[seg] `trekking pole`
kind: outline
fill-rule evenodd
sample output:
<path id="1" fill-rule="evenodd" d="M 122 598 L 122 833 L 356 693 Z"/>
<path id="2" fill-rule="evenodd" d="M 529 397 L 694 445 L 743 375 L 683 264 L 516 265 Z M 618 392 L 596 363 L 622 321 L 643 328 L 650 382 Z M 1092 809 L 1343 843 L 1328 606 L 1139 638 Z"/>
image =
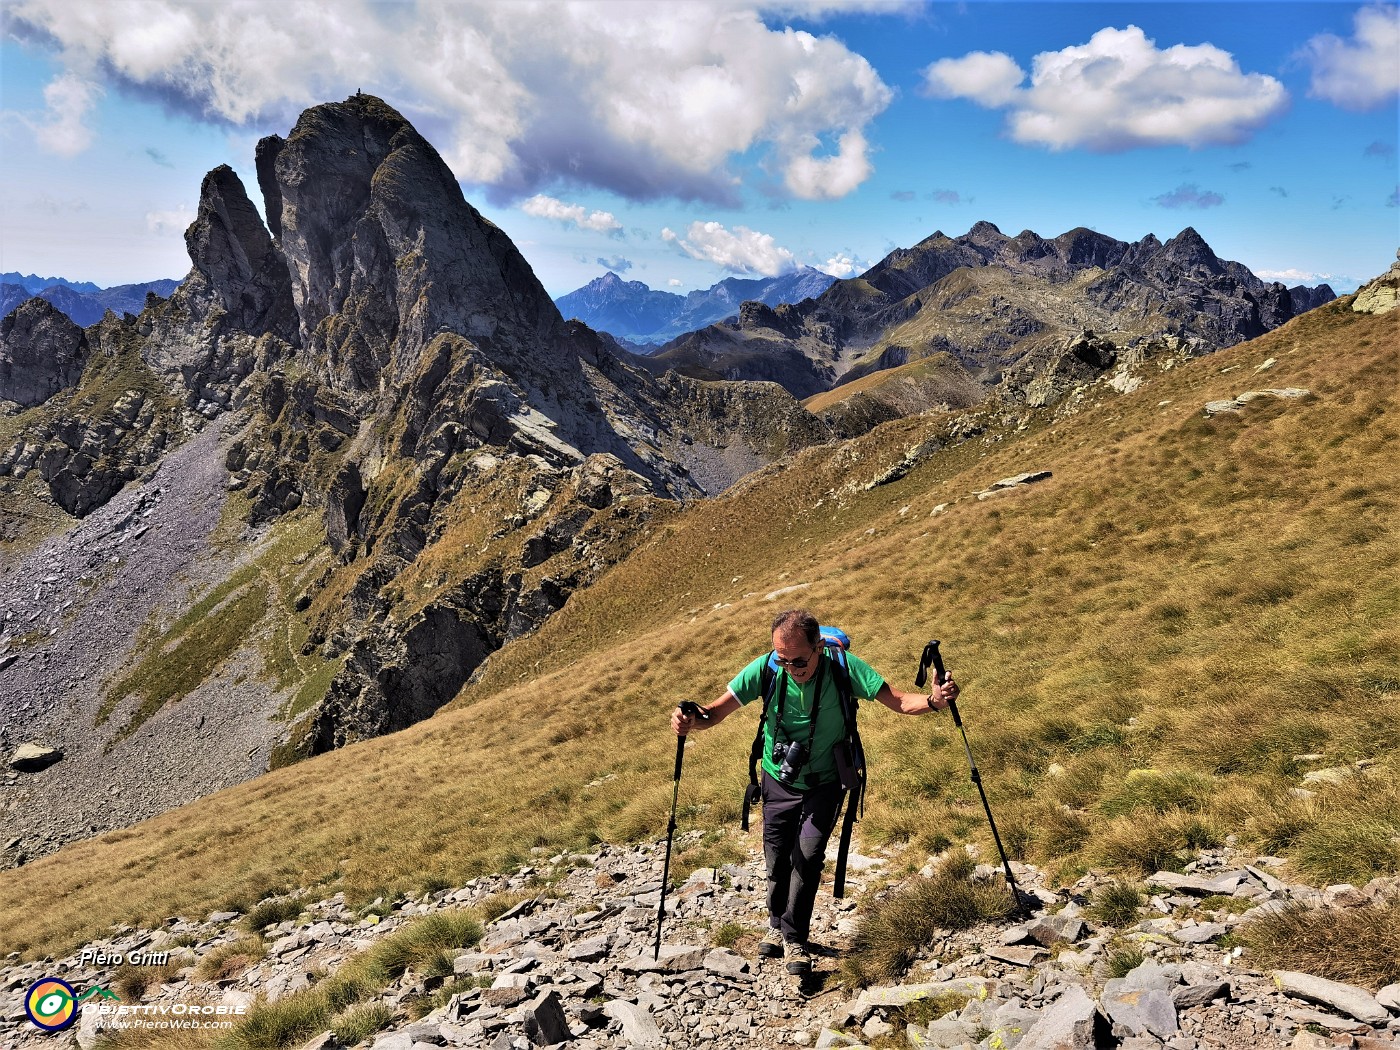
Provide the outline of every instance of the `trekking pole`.
<path id="1" fill-rule="evenodd" d="M 955 723 L 962 737 L 970 768 L 972 782 L 977 786 L 1002 863 L 1006 880 L 1011 891 L 1017 914 L 1024 914 L 1026 909 L 1021 892 L 1016 883 L 998 832 L 983 784 L 972 753 L 955 700 L 950 697 L 948 704 Z M 923 687 L 927 680 L 927 671 L 931 663 L 935 669 L 935 684 L 944 684 L 946 673 L 939 649 L 940 641 L 932 640 L 924 647 L 915 681 L 916 687 Z"/>
<path id="2" fill-rule="evenodd" d="M 667 833 L 667 841 L 660 900 L 658 907 L 657 926 L 654 951 L 654 961 L 659 959 L 664 915 L 664 906 L 668 885 L 673 836 L 676 828 L 676 814 L 679 788 L 686 736 L 678 734 L 674 773 L 673 799 Z M 683 714 L 706 721 L 710 718 L 710 714 L 691 701 L 683 701 L 678 705 Z"/>

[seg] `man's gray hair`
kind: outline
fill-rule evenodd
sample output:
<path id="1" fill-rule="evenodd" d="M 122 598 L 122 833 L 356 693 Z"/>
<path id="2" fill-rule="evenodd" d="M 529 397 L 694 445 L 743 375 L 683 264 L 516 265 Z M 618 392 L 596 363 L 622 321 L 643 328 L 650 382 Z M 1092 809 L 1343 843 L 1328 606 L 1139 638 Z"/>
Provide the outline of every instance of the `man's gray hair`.
<path id="1" fill-rule="evenodd" d="M 776 616 L 772 625 L 772 632 L 799 632 L 811 646 L 816 647 L 820 641 L 820 625 L 818 619 L 808 610 L 799 608 L 784 611 Z"/>

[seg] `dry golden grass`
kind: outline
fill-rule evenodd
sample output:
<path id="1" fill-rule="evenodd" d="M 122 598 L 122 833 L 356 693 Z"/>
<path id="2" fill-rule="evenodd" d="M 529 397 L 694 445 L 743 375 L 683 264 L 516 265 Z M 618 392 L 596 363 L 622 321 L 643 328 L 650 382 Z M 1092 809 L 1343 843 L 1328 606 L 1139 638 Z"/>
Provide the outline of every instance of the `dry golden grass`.
<path id="1" fill-rule="evenodd" d="M 1291 858 L 1294 877 L 1329 880 L 1340 857 L 1352 879 L 1397 867 L 1376 836 L 1397 823 L 1400 654 L 1397 359 L 1392 320 L 1350 314 L 1344 303 L 1315 312 L 1262 339 L 1159 374 L 1133 395 L 1095 393 L 1080 413 L 1013 432 L 1003 427 L 931 457 L 895 483 L 863 488 L 948 423 L 938 416 L 895 421 L 846 446 L 813 449 L 716 499 L 652 524 L 640 549 L 529 636 L 500 651 L 453 705 L 422 725 L 268 774 L 122 832 L 108 833 L 0 876 L 0 950 L 37 955 L 82 943 L 115 922 L 157 922 L 294 885 L 359 901 L 433 880 L 442 885 L 523 862 L 532 847 L 560 850 L 665 833 L 675 746 L 666 719 L 679 699 L 712 700 L 743 662 L 766 649 L 768 621 L 782 605 L 803 603 L 850 632 L 857 650 L 900 687 L 909 689 L 922 643 L 937 636 L 965 691 L 960 706 L 993 808 L 1015 853 L 1069 875 L 1105 860 L 1132 876 L 1229 832 Z M 899 718 L 876 706 L 861 718 L 873 779 L 862 836 L 934 847 L 967 840 L 992 849 L 958 737 L 945 717 Z M 691 742 L 681 788 L 681 827 L 721 828 L 736 823 L 754 717 L 746 712 Z M 1364 779 L 1293 800 L 1305 753 L 1324 753 L 1329 766 L 1369 762 Z M 1205 419 L 1202 404 L 1259 387 L 1310 387 L 1302 402 L 1257 402 L 1238 417 Z M 985 502 L 971 496 L 1000 478 L 1030 469 L 1052 469 L 1052 480 Z M 1148 825 L 1170 836 L 1167 850 L 1132 828 Z M 803 589 L 768 602 L 765 593 L 799 584 Z M 64 901 L 57 909 L 18 904 L 38 899 Z"/>
<path id="2" fill-rule="evenodd" d="M 1373 992 L 1400 979 L 1400 897 L 1393 897 L 1359 908 L 1328 907 L 1311 909 L 1295 905 L 1275 914 L 1248 921 L 1237 928 L 1236 937 L 1247 949 L 1252 966 L 1296 970 L 1365 987 Z"/>

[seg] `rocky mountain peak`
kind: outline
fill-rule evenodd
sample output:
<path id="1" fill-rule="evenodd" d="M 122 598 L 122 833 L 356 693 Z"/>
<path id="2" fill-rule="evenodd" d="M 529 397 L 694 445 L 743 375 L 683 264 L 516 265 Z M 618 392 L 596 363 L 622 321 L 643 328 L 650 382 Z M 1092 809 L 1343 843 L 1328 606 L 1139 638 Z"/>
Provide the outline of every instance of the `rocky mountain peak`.
<path id="1" fill-rule="evenodd" d="M 1219 258 L 1200 234 L 1193 227 L 1187 226 L 1176 236 L 1167 241 L 1162 250 L 1164 257 L 1175 264 L 1188 268 L 1205 270 L 1212 274 L 1221 274 L 1224 268 Z"/>
<path id="2" fill-rule="evenodd" d="M 23 302 L 0 322 L 0 401 L 9 401 L 25 407 L 41 404 L 60 391 L 76 384 L 82 372 L 88 356 L 88 345 L 83 331 L 64 314 L 45 299 L 34 297 Z"/>
<path id="3" fill-rule="evenodd" d="M 264 168 L 270 163 L 277 190 L 264 196 L 282 203 L 275 223 L 292 277 L 292 292 L 300 318 L 302 342 L 325 356 L 332 384 L 350 391 L 377 391 L 383 381 L 402 382 L 412 374 L 427 343 L 441 330 L 453 331 L 478 343 L 493 342 L 492 358 L 510 371 L 542 366 L 538 349 L 521 344 L 558 342 L 562 319 L 527 262 L 504 234 L 466 202 L 453 174 L 434 148 L 394 109 L 373 96 L 358 94 L 343 102 L 320 105 L 304 112 L 286 140 L 265 139 L 259 148 Z"/>
<path id="4" fill-rule="evenodd" d="M 1108 236 L 1083 227 L 1078 227 L 1054 239 L 1058 254 L 1073 267 L 1094 267 L 1107 268 L 1116 264 L 1123 256 L 1128 246 L 1122 242 Z"/>
<path id="5" fill-rule="evenodd" d="M 970 243 L 981 246 L 999 246 L 1008 239 L 995 224 L 987 221 L 978 221 L 969 231 L 965 238 Z"/>

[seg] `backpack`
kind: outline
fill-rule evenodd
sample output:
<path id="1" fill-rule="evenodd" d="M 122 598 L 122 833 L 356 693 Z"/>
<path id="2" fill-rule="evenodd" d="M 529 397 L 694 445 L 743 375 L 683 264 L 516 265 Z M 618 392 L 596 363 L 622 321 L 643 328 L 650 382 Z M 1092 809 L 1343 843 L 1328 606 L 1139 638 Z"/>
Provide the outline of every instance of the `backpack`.
<path id="1" fill-rule="evenodd" d="M 821 626 L 822 650 L 832 671 L 846 731 L 836 747 L 836 762 L 843 789 L 842 803 L 847 807 L 840 837 L 834 880 L 833 895 L 839 900 L 843 895 L 849 845 L 858 809 L 862 817 L 867 778 L 865 758 L 857 727 L 857 704 L 854 697 L 846 657 L 850 642 L 846 633 L 837 627 Z M 760 688 L 763 706 L 749 761 L 750 782 L 745 791 L 741 819 L 741 830 L 748 831 L 751 807 L 762 796 L 757 773 L 764 749 L 764 731 L 767 724 L 771 700 L 785 687 L 786 671 L 777 664 L 777 653 L 773 650 L 762 668 Z"/>

